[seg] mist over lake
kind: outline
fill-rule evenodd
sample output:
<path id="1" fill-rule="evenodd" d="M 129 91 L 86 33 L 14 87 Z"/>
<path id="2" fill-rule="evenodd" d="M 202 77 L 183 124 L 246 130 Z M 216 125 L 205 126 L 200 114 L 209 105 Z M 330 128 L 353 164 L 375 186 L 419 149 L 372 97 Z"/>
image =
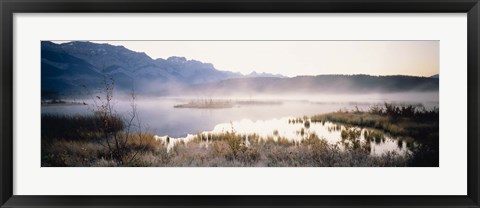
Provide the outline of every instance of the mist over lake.
<path id="1" fill-rule="evenodd" d="M 259 97 L 153 97 L 141 96 L 137 98 L 138 114 L 146 128 L 158 135 L 162 136 L 166 135 L 176 138 L 207 131 L 212 131 L 217 124 L 226 123 L 248 119 L 252 121 L 278 119 L 288 117 L 296 117 L 309 116 L 317 114 L 334 112 L 342 109 L 353 110 L 357 107 L 363 110 L 367 110 L 373 105 L 383 105 L 384 102 L 392 102 L 406 105 L 410 104 L 431 109 L 438 106 L 438 93 L 397 93 L 395 94 L 371 94 L 357 95 L 353 94 L 335 95 L 295 95 L 284 97 L 267 96 Z M 203 99 L 223 100 L 234 101 L 278 101 L 277 103 L 271 104 L 236 105 L 230 108 L 212 109 L 186 108 L 174 108 L 175 105 Z M 89 106 L 81 105 L 44 105 L 42 108 L 42 114 L 67 114 L 71 115 L 80 114 L 92 114 L 93 109 Z M 128 114 L 131 110 L 130 103 L 128 95 L 117 95 L 123 98 L 114 102 L 116 112 L 121 115 Z M 93 101 L 87 98 L 75 100 L 90 103 Z"/>
<path id="2" fill-rule="evenodd" d="M 331 130 L 336 124 L 332 123 L 322 124 L 313 124 L 304 133 L 300 133 L 304 127 L 303 123 L 295 126 L 288 122 L 299 117 L 334 112 L 339 110 L 367 110 L 373 105 L 381 105 L 385 102 L 394 102 L 404 105 L 412 105 L 428 109 L 438 108 L 438 102 L 434 101 L 439 98 L 437 93 L 406 93 L 390 95 L 371 94 L 361 95 L 345 95 L 341 97 L 332 96 L 302 97 L 298 96 L 294 98 L 284 99 L 276 97 L 267 97 L 263 99 L 243 98 L 239 97 L 233 98 L 223 97 L 210 99 L 217 100 L 240 101 L 237 105 L 227 108 L 214 109 L 190 108 L 174 108 L 177 104 L 189 102 L 198 98 L 187 97 L 183 98 L 177 97 L 138 98 L 137 102 L 138 108 L 138 115 L 141 119 L 144 126 L 149 132 L 154 132 L 158 138 L 172 137 L 170 148 L 175 144 L 174 140 L 183 140 L 200 133 L 219 133 L 233 131 L 244 134 L 255 134 L 273 137 L 283 136 L 292 140 L 300 141 L 304 135 L 312 133 L 321 135 L 332 144 L 339 142 L 342 138 L 339 131 Z M 42 107 L 42 114 L 77 115 L 88 115 L 93 113 L 90 106 L 78 105 L 47 105 Z M 380 155 L 389 151 L 404 154 L 409 151 L 405 142 L 388 137 L 386 139 L 371 145 L 371 154 Z M 114 103 L 116 111 L 120 115 L 128 114 L 131 110 L 131 101 L 119 101 Z M 254 104 L 244 104 L 244 102 L 254 102 Z"/>

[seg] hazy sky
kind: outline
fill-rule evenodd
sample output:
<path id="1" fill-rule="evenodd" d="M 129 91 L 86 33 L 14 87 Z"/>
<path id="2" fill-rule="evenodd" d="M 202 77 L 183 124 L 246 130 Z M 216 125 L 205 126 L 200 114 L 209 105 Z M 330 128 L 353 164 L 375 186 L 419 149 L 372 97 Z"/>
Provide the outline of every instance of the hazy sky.
<path id="1" fill-rule="evenodd" d="M 330 74 L 359 74 L 382 75 L 404 75 L 429 76 L 439 73 L 439 41 L 91 41 L 99 43 L 108 43 L 112 45 L 121 45 L 133 51 L 144 52 L 152 58 L 167 58 L 171 56 L 180 56 L 205 62 L 212 63 L 217 69 L 238 72 L 245 74 L 254 71 L 281 74 L 288 76 Z"/>

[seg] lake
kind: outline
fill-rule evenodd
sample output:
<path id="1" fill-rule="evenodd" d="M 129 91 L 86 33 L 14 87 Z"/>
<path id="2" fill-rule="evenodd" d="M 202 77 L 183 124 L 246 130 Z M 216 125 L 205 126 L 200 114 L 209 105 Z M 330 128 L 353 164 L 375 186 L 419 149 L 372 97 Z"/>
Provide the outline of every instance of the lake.
<path id="1" fill-rule="evenodd" d="M 154 98 L 137 98 L 137 104 L 138 114 L 145 131 L 153 132 L 160 138 L 166 138 L 181 139 L 199 133 L 216 133 L 226 131 L 234 131 L 241 134 L 251 134 L 255 133 L 261 136 L 280 137 L 285 137 L 292 140 L 299 140 L 312 133 L 324 138 L 330 143 L 334 144 L 342 141 L 341 130 L 347 128 L 341 124 L 339 130 L 332 130 L 337 124 L 328 122 L 324 123 L 311 123 L 307 129 L 303 123 L 290 123 L 289 120 L 300 117 L 332 112 L 342 109 L 347 110 L 352 110 L 358 107 L 361 110 L 367 110 L 371 105 L 387 102 L 399 102 L 387 97 L 371 96 L 354 97 L 350 96 L 350 100 L 361 100 L 361 102 L 350 102 L 344 97 L 335 101 L 326 101 L 321 99 L 265 98 L 214 98 L 218 100 L 240 101 L 234 106 L 227 108 L 204 109 L 194 108 L 175 108 L 174 106 L 190 102 L 193 98 L 166 97 Z M 403 154 L 407 151 L 407 141 L 385 135 L 381 140 L 372 142 L 371 149 L 371 154 L 381 154 L 388 151 L 393 151 Z M 42 114 L 64 114 L 71 115 L 92 113 L 91 105 L 42 105 Z M 131 111 L 130 102 L 126 101 L 114 101 L 114 107 L 120 115 L 127 115 Z M 436 101 L 430 101 L 414 102 L 412 99 L 404 103 L 420 104 L 427 108 L 438 107 L 438 96 Z M 360 129 L 362 133 L 359 139 L 365 143 L 364 131 L 369 129 Z"/>

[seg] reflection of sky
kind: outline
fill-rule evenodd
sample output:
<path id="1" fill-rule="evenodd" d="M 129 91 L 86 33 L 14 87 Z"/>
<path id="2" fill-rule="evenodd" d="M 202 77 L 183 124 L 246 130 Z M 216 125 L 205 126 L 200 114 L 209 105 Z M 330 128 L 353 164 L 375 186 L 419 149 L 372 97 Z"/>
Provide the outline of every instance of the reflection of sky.
<path id="1" fill-rule="evenodd" d="M 211 132 L 214 133 L 220 133 L 234 130 L 237 134 L 246 134 L 246 135 L 255 133 L 262 137 L 274 137 L 272 138 L 284 137 L 290 140 L 300 141 L 308 135 L 313 133 L 327 140 L 331 145 L 341 141 L 341 131 L 328 130 L 336 126 L 337 125 L 330 122 L 325 122 L 323 126 L 322 123 L 311 123 L 309 129 L 305 128 L 304 124 L 302 123 L 289 124 L 289 119 L 294 119 L 294 117 L 285 117 L 280 119 L 262 120 L 253 121 L 249 119 L 243 119 L 235 122 L 218 124 Z M 371 154 L 380 155 L 387 152 L 394 151 L 398 153 L 404 154 L 406 150 L 405 146 L 406 146 L 405 142 L 402 142 L 402 148 L 397 147 L 397 140 L 385 135 L 385 140 L 379 143 L 371 142 Z M 362 133 L 359 141 L 366 142 L 363 133 L 366 129 L 362 129 Z M 305 129 L 305 133 L 303 136 L 299 133 L 303 127 Z M 277 136 L 273 135 L 276 129 L 278 132 Z M 346 128 L 342 126 L 342 130 Z"/>
<path id="2" fill-rule="evenodd" d="M 193 134 L 213 129 L 218 123 L 226 123 L 243 119 L 262 120 L 292 116 L 312 115 L 335 111 L 343 107 L 352 107 L 347 104 L 318 104 L 307 102 L 297 102 L 293 101 L 285 102 L 281 105 L 261 105 L 237 106 L 233 108 L 217 109 L 202 109 L 180 108 L 175 108 L 172 106 L 186 102 L 172 99 L 162 99 L 160 100 L 154 100 L 142 101 L 138 103 L 138 113 L 143 125 L 147 126 L 149 131 L 154 132 L 159 135 L 169 135 L 175 137 L 183 137 L 189 134 Z M 87 108 L 82 105 L 74 105 L 70 106 L 52 106 L 42 107 L 42 113 L 71 114 L 87 112 Z M 126 115 L 129 111 L 129 102 L 115 104 L 118 113 Z"/>
<path id="3" fill-rule="evenodd" d="M 224 123 L 228 123 L 248 119 L 252 121 L 279 119 L 287 117 L 298 117 L 309 116 L 336 111 L 340 109 L 354 109 L 356 105 L 361 109 L 367 110 L 372 103 L 382 103 L 382 100 L 388 100 L 388 97 L 370 96 L 372 97 L 356 95 L 358 96 L 337 96 L 358 101 L 354 103 L 348 102 L 341 102 L 342 99 L 329 98 L 329 100 L 341 100 L 335 102 L 327 101 L 317 97 L 312 97 L 307 100 L 298 101 L 290 100 L 285 100 L 279 105 L 250 105 L 236 106 L 232 108 L 218 109 L 205 109 L 175 108 L 172 106 L 185 103 L 190 99 L 170 98 L 139 99 L 137 105 L 138 113 L 143 126 L 149 131 L 153 132 L 158 135 L 168 135 L 174 137 L 184 137 L 188 134 L 194 134 L 205 131 L 211 131 L 217 124 Z M 64 114 L 91 113 L 93 108 L 88 109 L 85 105 L 53 105 L 51 106 L 42 106 L 42 113 Z M 127 116 L 130 111 L 130 103 L 127 101 L 115 102 L 115 108 L 118 114 Z M 434 103 L 425 103 L 426 106 L 438 106 L 438 102 Z M 417 100 L 426 96 L 418 95 L 409 97 L 412 98 L 416 96 Z M 278 128 L 279 132 L 284 130 Z"/>
<path id="4" fill-rule="evenodd" d="M 249 134 L 256 133 L 263 137 L 274 136 L 272 131 L 277 130 L 279 136 L 294 140 L 300 140 L 303 136 L 298 132 L 304 127 L 304 123 L 288 124 L 289 119 L 337 111 L 341 109 L 353 110 L 356 106 L 365 111 L 373 104 L 382 103 L 381 100 L 389 100 L 388 98 L 375 96 L 371 97 L 363 97 L 347 96 L 352 100 L 362 100 L 355 102 L 327 101 L 317 98 L 298 100 L 284 100 L 278 105 L 243 105 L 222 109 L 204 109 L 176 108 L 172 106 L 188 102 L 192 99 L 178 98 L 160 98 L 139 100 L 137 104 L 138 114 L 145 131 L 154 132 L 161 139 L 166 139 L 166 135 L 175 138 L 184 138 L 191 139 L 194 134 L 205 132 L 218 132 L 235 130 L 239 134 Z M 51 105 L 42 107 L 42 114 L 70 114 L 68 115 L 91 113 L 93 108 L 83 105 Z M 334 144 L 341 141 L 340 131 L 329 131 L 328 128 L 335 125 L 327 122 L 324 126 L 320 123 L 311 123 L 309 129 L 305 128 L 305 134 L 314 133 L 326 139 L 329 143 Z M 388 151 L 395 151 L 403 153 L 407 150 L 405 141 L 401 144 L 403 148 L 399 148 L 396 140 L 387 138 L 384 142 L 378 144 L 371 142 L 372 154 L 381 154 Z M 115 102 L 116 113 L 127 116 L 130 111 L 130 102 L 126 101 Z M 425 102 L 422 104 L 428 108 L 438 106 L 438 102 Z M 410 95 L 409 99 L 418 98 L 425 98 L 425 96 L 414 96 Z M 179 140 L 171 139 L 171 145 Z M 361 140 L 365 141 L 362 133 Z"/>
<path id="5" fill-rule="evenodd" d="M 245 119 L 228 123 L 222 123 L 217 125 L 210 131 L 204 131 L 203 134 L 216 133 L 236 132 L 238 134 L 245 135 L 256 134 L 263 138 L 271 137 L 275 140 L 281 137 L 291 140 L 300 141 L 305 138 L 310 134 L 315 134 L 322 138 L 326 139 L 331 144 L 341 144 L 341 130 L 346 128 L 341 125 L 341 129 L 337 131 L 333 130 L 336 124 L 330 122 L 320 123 L 311 123 L 309 128 L 307 130 L 303 123 L 289 123 L 289 119 L 295 119 L 292 117 L 285 117 L 280 119 L 262 120 L 253 121 L 249 119 Z M 384 135 L 384 140 L 379 143 L 371 142 L 371 155 L 381 155 L 388 152 L 395 152 L 401 154 L 405 154 L 407 150 L 406 146 L 406 142 L 402 141 L 402 148 L 398 147 L 397 140 L 386 135 Z M 168 145 L 168 149 L 170 149 L 177 143 L 183 140 L 183 141 L 187 142 L 195 137 L 195 135 L 190 134 L 184 137 L 174 138 L 170 138 Z M 359 139 L 363 145 L 365 141 L 364 132 L 369 129 L 364 128 Z M 156 138 L 165 142 L 166 142 L 167 136 L 156 136 Z M 305 128 L 304 135 L 299 134 L 302 128 Z M 274 133 L 275 129 L 278 132 Z"/>

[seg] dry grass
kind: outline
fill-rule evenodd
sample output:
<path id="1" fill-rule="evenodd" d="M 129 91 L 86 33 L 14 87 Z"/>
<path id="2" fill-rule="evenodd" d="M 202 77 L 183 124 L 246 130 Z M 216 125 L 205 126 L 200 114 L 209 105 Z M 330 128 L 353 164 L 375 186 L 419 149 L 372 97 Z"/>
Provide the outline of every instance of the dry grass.
<path id="1" fill-rule="evenodd" d="M 136 155 L 132 161 L 116 161 L 112 159 L 101 143 L 90 140 L 80 141 L 54 140 L 42 146 L 42 166 L 80 166 L 84 167 L 97 166 L 101 167 L 122 166 L 129 166 L 152 167 L 156 166 L 167 167 L 316 167 L 355 166 L 405 166 L 408 160 L 407 156 L 394 155 L 393 153 L 381 156 L 370 156 L 368 152 L 360 148 L 356 149 L 352 147 L 342 151 L 338 146 L 329 144 L 323 139 L 319 138 L 315 135 L 310 135 L 301 142 L 295 142 L 282 138 L 276 140 L 272 138 L 259 138 L 258 142 L 251 142 L 248 146 L 243 143 L 245 135 L 238 135 L 231 133 L 217 134 L 214 139 L 207 142 L 200 139 L 193 140 L 187 143 L 177 143 L 169 152 L 163 143 L 154 139 L 153 136 L 141 137 L 136 137 L 127 143 L 130 149 L 129 156 Z M 249 137 L 257 138 L 250 134 Z"/>
<path id="2" fill-rule="evenodd" d="M 343 139 L 341 143 L 335 144 L 330 144 L 324 139 L 316 135 L 300 131 L 304 139 L 300 141 L 294 141 L 278 136 L 278 133 L 271 137 L 261 137 L 255 134 L 241 135 L 234 132 L 228 132 L 216 134 L 199 134 L 188 142 L 176 142 L 172 149 L 167 150 L 167 145 L 160 140 L 156 140 L 153 134 L 131 133 L 126 141 L 126 156 L 119 160 L 105 147 L 109 145 L 95 129 L 96 118 L 81 117 L 58 117 L 52 116 L 42 117 L 42 166 L 47 167 L 77 166 L 88 167 L 94 166 L 103 167 L 119 166 L 162 167 L 340 167 L 428 166 L 438 166 L 438 149 L 435 145 L 435 140 L 438 145 L 438 124 L 435 126 L 434 114 L 421 115 L 417 118 L 409 117 L 418 115 L 409 113 L 411 109 L 396 111 L 397 115 L 394 119 L 379 109 L 374 109 L 381 113 L 363 112 L 339 112 L 315 116 L 310 119 L 306 118 L 299 118 L 288 121 L 292 123 L 303 123 L 305 128 L 309 127 L 311 122 L 321 122 L 330 121 L 346 124 L 345 129 L 340 125 L 334 126 L 335 130 L 340 131 Z M 403 136 L 397 145 L 402 145 L 404 140 L 414 150 L 413 154 L 399 155 L 391 152 L 378 156 L 371 156 L 370 151 L 370 142 L 379 142 L 383 135 L 378 131 L 373 130 L 365 131 L 363 135 L 366 141 L 360 142 L 361 131 L 352 126 L 367 126 L 383 130 L 391 134 L 399 134 Z M 125 132 L 118 128 L 117 137 L 126 138 Z M 419 145 L 413 145 L 419 138 L 423 142 Z M 60 125 L 61 129 L 56 129 L 56 125 Z"/>

